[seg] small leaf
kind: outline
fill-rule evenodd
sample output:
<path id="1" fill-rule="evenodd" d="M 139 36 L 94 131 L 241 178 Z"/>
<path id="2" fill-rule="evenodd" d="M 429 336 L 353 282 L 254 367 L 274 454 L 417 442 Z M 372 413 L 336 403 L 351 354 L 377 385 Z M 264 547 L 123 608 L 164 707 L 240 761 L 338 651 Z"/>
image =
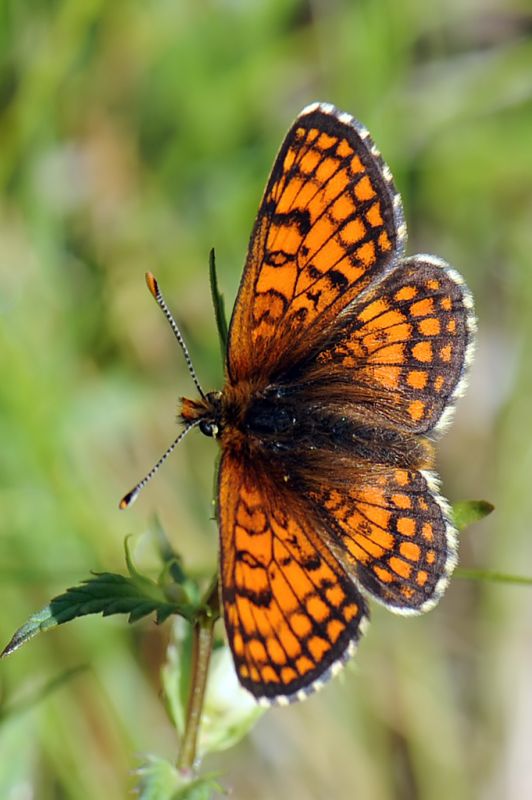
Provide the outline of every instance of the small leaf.
<path id="1" fill-rule="evenodd" d="M 220 344 L 222 359 L 225 362 L 228 335 L 228 328 L 224 300 L 223 296 L 219 290 L 216 271 L 215 256 L 215 250 L 211 249 L 209 257 L 209 269 L 211 292 Z"/>
<path id="2" fill-rule="evenodd" d="M 213 793 L 222 789 L 212 774 L 195 777 L 191 774 L 183 774 L 173 765 L 164 759 L 150 755 L 146 762 L 137 770 L 140 780 L 137 793 L 141 800 L 209 800 L 213 797 Z"/>
<path id="3" fill-rule="evenodd" d="M 458 531 L 461 532 L 467 527 L 472 524 L 479 521 L 494 511 L 494 506 L 487 501 L 481 500 L 471 500 L 469 501 L 463 501 L 453 504 L 452 510 L 454 523 Z"/>
<path id="4" fill-rule="evenodd" d="M 129 615 L 129 621 L 133 622 L 155 611 L 157 623 L 163 622 L 171 613 L 179 614 L 189 619 L 193 616 L 194 610 L 191 606 L 169 603 L 157 585 L 142 576 L 128 577 L 111 573 L 99 573 L 84 581 L 79 586 L 70 588 L 52 600 L 49 605 L 32 615 L 29 619 L 15 634 L 0 656 L 7 656 L 39 633 L 78 617 L 100 613 L 104 616 L 121 613 Z"/>
<path id="5" fill-rule="evenodd" d="M 182 565 L 182 558 L 173 548 L 157 516 L 153 523 L 154 534 L 160 558 L 164 566 L 163 572 L 167 571 L 172 579 L 177 584 L 182 584 L 186 582 L 187 578 Z"/>
<path id="6" fill-rule="evenodd" d="M 130 577 L 139 585 L 145 587 L 149 592 L 152 587 L 156 589 L 157 585 L 146 576 L 139 572 L 135 566 L 131 555 L 130 544 L 131 536 L 127 536 L 124 541 L 125 561 Z"/>

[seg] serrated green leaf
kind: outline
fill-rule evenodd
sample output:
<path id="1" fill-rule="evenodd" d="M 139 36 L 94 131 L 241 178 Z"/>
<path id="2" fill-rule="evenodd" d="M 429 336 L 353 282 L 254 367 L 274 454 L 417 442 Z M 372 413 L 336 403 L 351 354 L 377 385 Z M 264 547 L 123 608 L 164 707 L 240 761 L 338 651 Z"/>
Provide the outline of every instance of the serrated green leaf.
<path id="1" fill-rule="evenodd" d="M 453 521 L 458 531 L 461 532 L 467 527 L 472 524 L 479 521 L 494 511 L 494 506 L 487 501 L 481 500 L 470 500 L 468 501 L 462 501 L 455 503 L 452 507 Z"/>
<path id="2" fill-rule="evenodd" d="M 161 624 L 167 620 L 174 612 L 171 604 L 167 604 L 167 607 L 160 606 L 156 611 L 156 620 L 157 624 Z M 180 606 L 181 611 L 180 615 L 189 620 L 191 619 L 193 615 L 195 610 L 191 607 L 187 608 L 184 614 L 185 606 Z"/>
<path id="3" fill-rule="evenodd" d="M 174 800 L 211 800 L 216 792 L 220 792 L 222 788 L 218 782 L 213 777 L 203 776 L 191 781 L 189 785 L 185 787 L 176 795 Z"/>
<path id="4" fill-rule="evenodd" d="M 141 800 L 209 800 L 213 797 L 213 793 L 222 790 L 213 774 L 195 777 L 183 774 L 171 763 L 159 757 L 149 756 L 146 762 L 136 771 L 140 778 L 137 793 Z"/>
<path id="5" fill-rule="evenodd" d="M 190 620 L 195 610 L 189 605 L 168 602 L 162 590 L 149 580 L 109 573 L 100 573 L 91 577 L 78 586 L 70 588 L 52 600 L 49 605 L 32 615 L 24 625 L 18 629 L 1 655 L 8 655 L 39 633 L 78 617 L 100 613 L 104 616 L 122 613 L 129 615 L 129 622 L 134 622 L 155 611 L 157 622 L 161 622 L 172 614 L 179 614 Z"/>

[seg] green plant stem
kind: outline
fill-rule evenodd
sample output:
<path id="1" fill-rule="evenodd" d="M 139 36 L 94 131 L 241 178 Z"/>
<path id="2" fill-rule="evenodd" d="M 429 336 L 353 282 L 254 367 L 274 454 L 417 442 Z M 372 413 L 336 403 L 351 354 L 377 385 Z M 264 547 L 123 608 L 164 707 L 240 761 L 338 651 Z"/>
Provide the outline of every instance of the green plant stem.
<path id="1" fill-rule="evenodd" d="M 455 573 L 456 577 L 464 579 L 470 579 L 514 584 L 519 585 L 532 585 L 532 577 L 515 575 L 488 570 L 472 569 L 458 567 Z"/>
<path id="2" fill-rule="evenodd" d="M 192 656 L 191 677 L 188 695 L 187 709 L 184 732 L 181 741 L 177 761 L 177 768 L 185 773 L 193 770 L 196 762 L 197 744 L 206 688 L 210 660 L 214 639 L 214 627 L 219 615 L 218 580 L 213 580 L 201 608 L 193 624 L 192 639 Z"/>

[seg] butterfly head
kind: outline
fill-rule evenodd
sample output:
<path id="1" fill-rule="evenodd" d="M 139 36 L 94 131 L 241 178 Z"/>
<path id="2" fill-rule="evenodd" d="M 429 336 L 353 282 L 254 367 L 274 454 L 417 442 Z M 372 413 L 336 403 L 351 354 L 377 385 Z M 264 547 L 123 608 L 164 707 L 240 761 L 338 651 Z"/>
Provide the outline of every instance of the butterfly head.
<path id="1" fill-rule="evenodd" d="M 222 393 L 218 391 L 210 392 L 195 400 L 182 397 L 181 416 L 182 421 L 188 426 L 193 424 L 198 426 L 201 432 L 205 435 L 211 437 L 218 437 L 221 431 L 222 403 Z"/>

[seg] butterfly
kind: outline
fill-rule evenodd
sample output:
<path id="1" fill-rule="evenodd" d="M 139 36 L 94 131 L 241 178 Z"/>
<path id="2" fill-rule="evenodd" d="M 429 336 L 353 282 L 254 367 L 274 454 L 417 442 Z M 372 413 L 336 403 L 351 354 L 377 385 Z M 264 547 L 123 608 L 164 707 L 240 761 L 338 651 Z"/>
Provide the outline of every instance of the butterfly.
<path id="1" fill-rule="evenodd" d="M 443 594 L 457 560 L 457 542 L 447 502 L 439 494 L 434 465 L 434 442 L 449 420 L 473 355 L 475 324 L 472 297 L 460 275 L 441 259 L 430 255 L 405 256 L 406 230 L 401 201 L 390 171 L 363 125 L 325 102 L 304 107 L 287 134 L 275 162 L 253 228 L 246 261 L 229 328 L 223 390 L 204 394 L 196 380 L 200 397 L 182 400 L 181 417 L 186 431 L 195 426 L 221 444 L 217 497 L 220 543 L 220 587 L 225 626 L 239 681 L 263 705 L 301 700 L 335 674 L 354 651 L 369 619 L 368 597 L 401 614 L 417 614 L 431 609 Z M 180 337 L 152 275 L 147 283 Z M 144 481 L 122 502 L 129 504 Z"/>

